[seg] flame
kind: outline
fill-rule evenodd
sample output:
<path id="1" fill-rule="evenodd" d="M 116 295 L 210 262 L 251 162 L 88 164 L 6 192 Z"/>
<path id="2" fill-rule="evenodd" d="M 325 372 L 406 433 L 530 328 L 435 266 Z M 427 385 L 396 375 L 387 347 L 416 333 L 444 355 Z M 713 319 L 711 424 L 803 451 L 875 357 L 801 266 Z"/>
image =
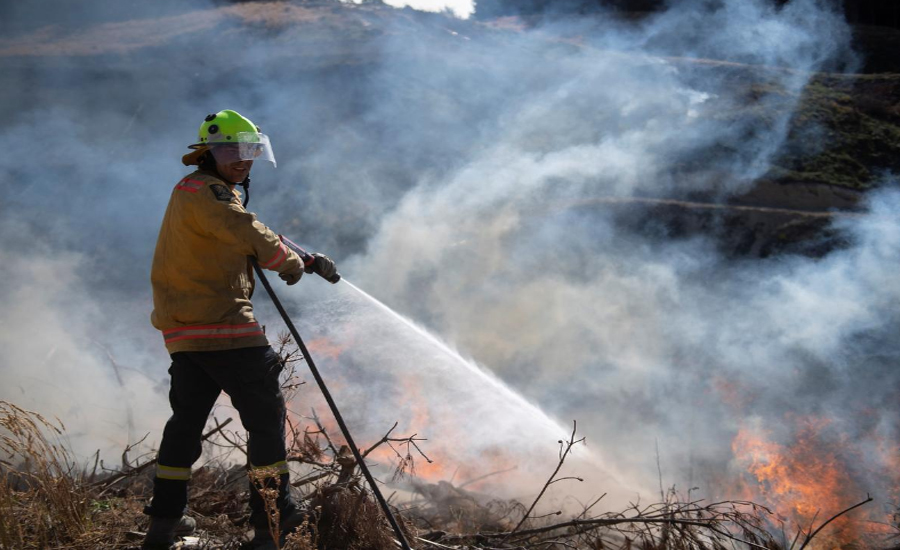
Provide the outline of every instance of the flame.
<path id="1" fill-rule="evenodd" d="M 406 422 L 407 429 L 412 430 L 417 432 L 421 430 L 427 429 L 430 424 L 430 416 L 428 407 L 422 391 L 422 385 L 420 380 L 416 378 L 407 376 L 400 379 L 399 382 L 403 397 L 411 404 L 412 417 Z"/>
<path id="2" fill-rule="evenodd" d="M 369 456 L 377 461 L 388 464 L 397 464 L 406 456 L 412 457 L 412 468 L 407 465 L 406 472 L 419 480 L 431 483 L 442 481 L 458 484 L 481 478 L 492 473 L 512 470 L 517 466 L 514 457 L 503 449 L 494 447 L 480 452 L 478 456 L 464 463 L 448 462 L 445 457 L 461 455 L 458 446 L 469 439 L 462 429 L 454 429 L 444 426 L 439 439 L 431 439 L 419 443 L 428 460 L 414 448 L 403 443 L 392 442 L 394 450 L 385 444 L 373 451 Z M 427 437 L 431 421 L 431 415 L 422 381 L 414 376 L 406 376 L 397 381 L 402 396 L 409 410 L 408 418 L 400 420 L 397 428 L 390 436 L 400 438 L 415 435 L 419 437 Z M 485 484 L 481 480 L 471 483 L 473 489 Z M 452 449 L 447 445 L 457 445 Z"/>
<path id="3" fill-rule="evenodd" d="M 345 348 L 335 343 L 327 337 L 321 337 L 313 340 L 308 343 L 307 347 L 311 354 L 317 358 L 320 357 L 324 357 L 334 361 L 336 361 L 343 352 Z"/>
<path id="4" fill-rule="evenodd" d="M 733 441 L 732 448 L 736 460 L 755 480 L 744 487 L 745 498 L 767 505 L 797 527 L 808 528 L 814 522 L 818 525 L 850 506 L 860 493 L 846 466 L 846 445 L 841 441 L 826 437 L 824 431 L 831 421 L 813 417 L 804 417 L 797 420 L 797 430 L 792 442 L 785 444 L 774 442 L 771 430 L 743 426 Z M 849 517 L 843 515 L 831 524 L 839 539 L 848 543 L 857 535 Z"/>
<path id="5" fill-rule="evenodd" d="M 882 440 L 880 443 L 879 451 L 881 455 L 881 460 L 885 467 L 885 471 L 889 472 L 890 482 L 890 487 L 892 487 L 892 494 L 894 499 L 900 501 L 900 444 L 895 442 L 889 443 Z"/>
<path id="6" fill-rule="evenodd" d="M 426 452 L 432 461 L 428 461 L 413 449 L 408 449 L 414 461 L 414 467 L 407 469 L 406 473 L 417 480 L 433 483 L 445 481 L 459 487 L 464 485 L 468 490 L 477 490 L 485 488 L 496 474 L 503 474 L 516 469 L 515 457 L 501 449 L 493 449 L 481 454 L 470 463 L 450 463 L 440 460 L 441 456 L 449 455 L 449 451 L 442 446 L 433 449 L 429 448 Z M 399 460 L 396 453 L 384 444 L 372 452 L 369 457 L 372 461 L 385 464 L 397 464 Z M 394 448 L 403 456 L 407 450 L 405 444 L 398 447 L 395 443 Z"/>

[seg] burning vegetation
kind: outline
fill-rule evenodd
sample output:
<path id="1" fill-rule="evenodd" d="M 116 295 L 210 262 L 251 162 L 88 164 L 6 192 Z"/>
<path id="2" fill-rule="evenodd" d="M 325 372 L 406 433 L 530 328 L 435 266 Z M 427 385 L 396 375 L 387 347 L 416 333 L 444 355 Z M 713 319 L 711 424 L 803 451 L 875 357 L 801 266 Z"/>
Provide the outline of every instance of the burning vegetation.
<path id="1" fill-rule="evenodd" d="M 742 9 L 761 1 L 679 3 L 686 18 L 548 25 L 526 17 L 466 22 L 370 2 L 238 2 L 124 15 L 121 21 L 75 17 L 62 26 L 15 14 L 24 3 L 9 3 L 10 25 L 29 22 L 0 41 L 12 151 L 35 142 L 53 153 L 32 164 L 11 153 L 1 170 L 16 184 L 1 220 L 9 322 L 4 324 L 0 410 L 0 549 L 127 549 L 140 545 L 155 455 L 142 441 L 131 441 L 118 465 L 82 459 L 62 424 L 14 404 L 46 412 L 89 383 L 92 396 L 82 410 L 101 410 L 112 395 L 151 396 L 134 418 L 163 403 L 161 386 L 141 369 L 116 369 L 116 380 L 103 392 L 105 362 L 88 359 L 116 337 L 143 352 L 160 348 L 145 319 L 144 264 L 165 186 L 145 186 L 145 202 L 110 240 L 109 212 L 123 212 L 135 171 L 166 182 L 176 168 L 159 169 L 170 144 L 147 143 L 148 131 L 171 136 L 178 120 L 208 106 L 208 85 L 227 74 L 238 83 L 215 100 L 260 99 L 261 118 L 298 152 L 259 195 L 280 226 L 354 257 L 360 284 L 454 337 L 462 349 L 539 398 L 612 450 L 642 489 L 657 483 L 644 451 L 655 436 L 690 459 L 673 461 L 679 481 L 707 465 L 712 481 L 667 488 L 660 470 L 658 497 L 624 504 L 572 468 L 580 434 L 561 440 L 555 469 L 525 472 L 521 460 L 546 443 L 530 429 L 468 430 L 453 411 L 418 404 L 449 403 L 486 425 L 478 401 L 499 401 L 500 384 L 456 384 L 477 367 L 420 331 L 411 337 L 428 350 L 414 356 L 411 342 L 361 333 L 399 330 L 392 319 L 308 303 L 304 317 L 317 328 L 311 353 L 352 373 L 334 387 L 377 394 L 397 410 L 359 401 L 353 408 L 382 432 L 368 432 L 361 452 L 377 471 L 410 542 L 417 548 L 900 548 L 900 447 L 897 442 L 896 287 L 898 198 L 882 190 L 900 169 L 900 82 L 896 54 L 900 33 L 886 34 L 882 74 L 851 74 L 808 54 L 846 40 L 829 33 L 816 2 L 785 24 L 789 9 L 760 12 L 763 32 L 780 22 L 813 38 L 772 58 L 750 55 L 784 47 L 786 37 L 746 40 L 719 19 L 700 19 L 696 40 L 721 35 L 698 52 L 680 29 L 666 45 L 665 23 L 693 22 L 701 3 Z M 310 517 L 284 548 L 395 548 L 395 540 L 330 416 L 291 414 L 288 428 L 294 489 Z M 219 416 L 206 429 L 206 461 L 193 472 L 191 504 L 202 534 L 186 547 L 236 549 L 247 539 L 245 440 L 231 419 Z M 77 217 L 57 197 L 59 181 L 85 182 Z M 115 311 L 117 329 L 101 337 L 82 316 L 93 309 Z M 98 413 L 63 417 L 73 437 L 100 425 Z M 90 134 L 89 147 L 73 146 L 72 129 L 121 128 Z M 527 448 L 491 437 L 505 431 L 541 443 Z M 573 507 L 552 497 L 572 487 L 582 501 Z M 227 35 L 216 59 L 196 44 L 214 44 Z M 520 406 L 490 417 L 491 422 L 525 414 Z M 363 362 L 395 369 L 362 376 Z M 875 29 L 853 29 L 856 36 L 875 40 Z M 99 282 L 91 265 L 112 265 Z M 283 390 L 296 392 L 301 383 L 289 375 Z M 518 473 L 502 498 L 493 490 Z M 282 341 L 285 363 L 300 358 Z M 54 237 L 45 219 L 61 220 Z"/>
<path id="2" fill-rule="evenodd" d="M 786 445 L 775 442 L 767 431 L 744 427 L 740 429 L 733 443 L 733 450 L 737 462 L 745 472 L 742 490 L 749 499 L 770 503 L 778 517 L 794 525 L 813 525 L 818 519 L 836 517 L 832 523 L 833 543 L 837 545 L 848 544 L 863 538 L 868 528 L 852 518 L 841 513 L 855 497 L 863 492 L 852 478 L 842 455 L 845 445 L 831 439 L 823 432 L 828 422 L 821 419 L 805 418 L 798 420 L 797 432 L 791 444 Z"/>
<path id="3" fill-rule="evenodd" d="M 457 483 L 425 453 L 423 437 L 394 435 L 395 424 L 382 438 L 360 451 L 364 458 L 393 466 L 379 481 L 394 491 L 388 499 L 411 546 L 418 549 L 506 548 L 510 549 L 689 548 L 745 548 L 784 549 L 858 547 L 865 528 L 869 547 L 900 547 L 900 521 L 864 527 L 851 512 L 872 498 L 842 510 L 842 495 L 853 496 L 855 487 L 837 467 L 836 455 L 821 434 L 822 422 L 804 418 L 794 447 L 786 448 L 769 440 L 765 431 L 742 427 L 734 441 L 735 456 L 749 477 L 759 481 L 744 486 L 748 499 L 707 502 L 660 486 L 660 501 L 651 503 L 633 502 L 623 510 L 604 510 L 604 493 L 572 512 L 542 500 L 551 485 L 587 481 L 565 473 L 567 457 L 584 442 L 574 427 L 568 440 L 559 441 L 558 463 L 547 479 L 521 490 L 537 494 L 529 500 L 499 499 L 467 488 L 490 476 L 504 474 L 504 470 Z M 148 519 L 140 512 L 149 497 L 155 460 L 149 453 L 131 459 L 137 445 L 124 449 L 119 466 L 109 467 L 96 454 L 91 464 L 78 464 L 67 446 L 64 424 L 0 400 L 0 549 L 130 549 L 138 546 Z M 308 511 L 308 519 L 281 545 L 282 550 L 343 549 L 391 549 L 397 546 L 393 533 L 366 485 L 348 448 L 330 434 L 325 422 L 314 413 L 308 418 L 288 418 L 289 461 L 293 472 L 292 489 Z M 248 539 L 248 516 L 244 506 L 249 472 L 240 459 L 247 449 L 240 433 L 229 430 L 232 418 L 221 421 L 214 419 L 203 438 L 209 459 L 193 472 L 190 513 L 199 523 L 199 536 L 186 538 L 180 548 L 241 549 Z M 290 395 L 301 386 L 292 366 L 302 358 L 289 348 L 289 338 L 284 336 L 279 350 L 286 366 L 282 389 Z M 273 532 L 279 530 L 274 488 L 262 492 L 272 511 L 270 522 Z"/>

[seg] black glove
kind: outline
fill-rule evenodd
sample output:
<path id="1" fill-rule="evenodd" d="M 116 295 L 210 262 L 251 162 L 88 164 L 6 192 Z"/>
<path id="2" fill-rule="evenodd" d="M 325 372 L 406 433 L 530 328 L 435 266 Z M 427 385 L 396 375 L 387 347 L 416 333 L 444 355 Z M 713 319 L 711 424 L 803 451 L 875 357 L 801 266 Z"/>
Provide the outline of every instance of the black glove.
<path id="1" fill-rule="evenodd" d="M 303 274 L 302 270 L 294 272 L 287 272 L 279 274 L 279 277 L 289 285 L 293 285 L 300 281 Z"/>
<path id="2" fill-rule="evenodd" d="M 306 273 L 312 273 L 314 272 L 329 281 L 337 272 L 335 262 L 325 255 L 320 253 L 313 254 L 314 262 L 305 268 Z"/>

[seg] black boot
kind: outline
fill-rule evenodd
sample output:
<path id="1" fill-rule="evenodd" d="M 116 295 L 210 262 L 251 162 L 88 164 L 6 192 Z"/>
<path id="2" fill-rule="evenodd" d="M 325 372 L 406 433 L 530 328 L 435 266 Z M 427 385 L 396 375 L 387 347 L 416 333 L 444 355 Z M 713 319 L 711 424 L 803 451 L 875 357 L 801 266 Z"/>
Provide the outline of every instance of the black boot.
<path id="1" fill-rule="evenodd" d="M 307 512 L 299 508 L 292 502 L 280 512 L 279 530 L 280 544 L 284 544 L 286 536 L 300 526 L 307 517 Z M 254 550 L 267 550 L 276 548 L 272 534 L 267 522 L 253 521 L 254 536 L 250 543 L 250 547 Z"/>
<path id="2" fill-rule="evenodd" d="M 188 536 L 194 533 L 196 526 L 196 520 L 187 516 L 183 516 L 179 518 L 159 517 L 155 517 L 151 516 L 150 525 L 142 545 L 142 550 L 169 550 L 177 541 L 179 537 Z"/>

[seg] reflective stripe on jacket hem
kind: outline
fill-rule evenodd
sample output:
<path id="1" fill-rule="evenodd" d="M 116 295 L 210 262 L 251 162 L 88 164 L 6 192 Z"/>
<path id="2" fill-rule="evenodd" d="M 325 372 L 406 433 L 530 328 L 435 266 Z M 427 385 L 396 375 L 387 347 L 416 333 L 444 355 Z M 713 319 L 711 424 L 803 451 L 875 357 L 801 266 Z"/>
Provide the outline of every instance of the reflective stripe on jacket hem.
<path id="1" fill-rule="evenodd" d="M 201 326 L 181 327 L 162 331 L 166 343 L 176 342 L 181 340 L 198 339 L 235 338 L 241 337 L 258 336 L 264 336 L 264 333 L 257 322 L 235 325 L 228 324 L 206 325 Z"/>

